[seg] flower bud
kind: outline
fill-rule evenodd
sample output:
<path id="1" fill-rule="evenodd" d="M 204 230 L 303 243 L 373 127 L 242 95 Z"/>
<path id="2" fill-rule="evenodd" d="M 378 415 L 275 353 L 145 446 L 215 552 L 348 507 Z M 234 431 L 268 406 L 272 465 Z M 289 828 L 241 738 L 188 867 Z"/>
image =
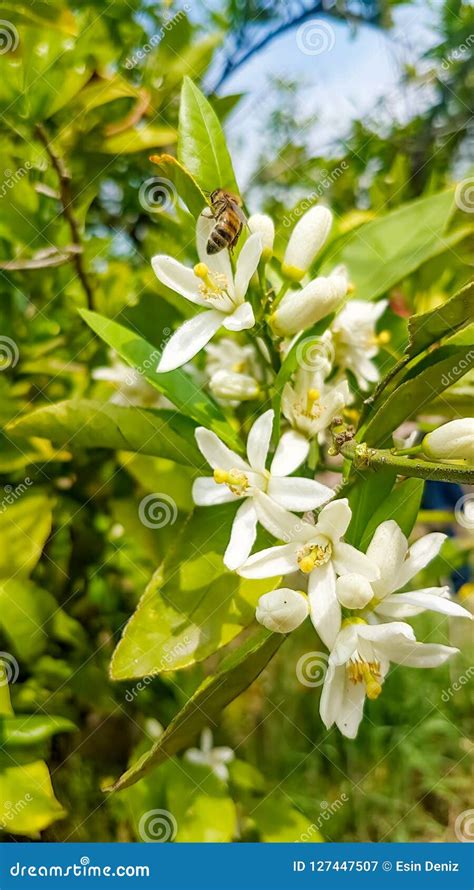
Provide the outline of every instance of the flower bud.
<path id="1" fill-rule="evenodd" d="M 326 278 L 322 277 L 317 278 L 300 290 L 287 293 L 283 298 L 275 311 L 270 318 L 270 323 L 276 334 L 283 336 L 292 335 L 304 330 L 317 322 L 326 315 L 339 308 L 347 292 L 347 280 L 344 275 L 332 276 Z"/>
<path id="2" fill-rule="evenodd" d="M 309 613 L 309 607 L 307 597 L 302 593 L 286 588 L 280 588 L 267 593 L 260 597 L 256 611 L 256 617 L 259 622 L 270 631 L 281 633 L 288 633 L 296 629 L 305 619 Z"/>
<path id="3" fill-rule="evenodd" d="M 306 212 L 293 229 L 286 250 L 282 266 L 282 274 L 294 281 L 300 281 L 304 276 L 327 238 L 332 222 L 332 214 L 328 209 L 322 206 L 315 206 Z"/>
<path id="4" fill-rule="evenodd" d="M 368 580 L 359 574 L 349 573 L 338 578 L 336 585 L 336 591 L 337 597 L 342 606 L 351 609 L 362 609 L 367 605 L 374 596 L 372 588 Z"/>
<path id="5" fill-rule="evenodd" d="M 275 233 L 275 229 L 273 221 L 270 216 L 263 214 L 253 214 L 248 220 L 248 226 L 251 233 L 257 233 L 260 235 L 263 248 L 262 253 L 262 259 L 265 263 L 270 260 L 273 254 L 273 249 Z"/>
<path id="6" fill-rule="evenodd" d="M 257 381 L 251 376 L 222 369 L 215 372 L 212 377 L 209 385 L 212 392 L 217 398 L 221 399 L 241 401 L 249 400 L 257 398 L 259 394 L 259 386 Z"/>
<path id="7" fill-rule="evenodd" d="M 462 459 L 474 464 L 474 418 L 461 418 L 449 422 L 428 434 L 424 438 L 422 444 L 423 451 L 428 457 L 436 459 L 452 459 L 457 460 Z"/>

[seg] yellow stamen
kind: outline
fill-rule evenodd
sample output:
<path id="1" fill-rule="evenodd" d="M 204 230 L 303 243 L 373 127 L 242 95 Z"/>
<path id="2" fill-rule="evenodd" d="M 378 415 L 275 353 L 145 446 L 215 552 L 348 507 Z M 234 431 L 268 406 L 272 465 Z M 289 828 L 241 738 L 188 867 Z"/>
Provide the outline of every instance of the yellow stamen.
<path id="1" fill-rule="evenodd" d="M 391 338 L 391 333 L 387 330 L 383 330 L 377 335 L 375 339 L 377 344 L 380 345 L 386 345 L 390 342 Z"/>
<path id="2" fill-rule="evenodd" d="M 357 659 L 347 663 L 347 674 L 349 679 L 354 685 L 360 682 L 364 682 L 367 696 L 370 700 L 375 700 L 380 694 L 382 690 L 382 686 L 380 682 L 380 662 L 374 662 L 368 663 Z"/>
<path id="3" fill-rule="evenodd" d="M 194 266 L 194 273 L 197 278 L 201 279 L 202 283 L 199 287 L 200 292 L 205 296 L 208 295 L 219 295 L 227 288 L 227 281 L 224 275 L 221 275 L 211 272 L 206 264 L 200 262 Z"/>
<path id="4" fill-rule="evenodd" d="M 348 617 L 343 619 L 341 626 L 343 628 L 349 626 L 353 624 L 367 624 L 366 620 L 362 618 L 358 617 Z"/>
<path id="5" fill-rule="evenodd" d="M 222 469 L 216 468 L 213 473 L 214 479 L 218 484 L 222 484 L 227 482 L 229 476 L 228 472 Z"/>
<path id="6" fill-rule="evenodd" d="M 330 560 L 332 552 L 332 547 L 330 541 L 321 545 L 317 544 L 309 545 L 304 548 L 303 549 L 298 557 L 298 564 L 300 569 L 303 573 L 308 574 L 313 571 L 313 569 L 324 565 Z"/>
<path id="7" fill-rule="evenodd" d="M 249 484 L 247 476 L 241 471 L 234 469 L 228 471 L 218 468 L 216 468 L 213 473 L 214 480 L 219 484 L 227 484 L 230 490 L 235 494 L 239 496 L 244 495 L 248 488 Z"/>

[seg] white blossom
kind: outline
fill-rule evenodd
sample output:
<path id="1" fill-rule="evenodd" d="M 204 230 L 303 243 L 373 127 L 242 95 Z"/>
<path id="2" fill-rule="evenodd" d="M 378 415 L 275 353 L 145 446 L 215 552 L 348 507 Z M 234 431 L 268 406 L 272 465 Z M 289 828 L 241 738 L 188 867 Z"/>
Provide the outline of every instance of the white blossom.
<path id="1" fill-rule="evenodd" d="M 337 594 L 336 576 L 350 573 L 364 576 L 370 581 L 379 577 L 379 568 L 367 555 L 341 540 L 347 530 L 352 515 L 347 499 L 336 500 L 322 508 L 315 525 L 290 513 L 261 492 L 255 492 L 255 505 L 259 521 L 275 538 L 287 542 L 282 545 L 271 547 L 252 555 L 238 571 L 245 578 L 259 579 L 291 574 L 298 570 L 308 577 L 308 593 L 311 620 L 323 642 L 331 649 L 341 626 L 341 607 Z"/>
<path id="2" fill-rule="evenodd" d="M 265 214 L 253 214 L 248 220 L 248 227 L 252 235 L 256 233 L 260 235 L 262 243 L 262 260 L 266 262 L 271 259 L 273 253 L 273 249 L 275 234 L 275 227 L 272 218 Z"/>
<path id="3" fill-rule="evenodd" d="M 325 381 L 323 372 L 307 370 L 303 368 L 299 368 L 294 377 L 294 381 L 286 384 L 283 390 L 281 404 L 282 412 L 294 430 L 298 432 L 305 443 L 306 455 L 309 450 L 309 441 L 317 436 L 329 427 L 333 420 L 351 400 L 351 396 L 348 383 L 346 379 L 330 382 Z"/>
<path id="4" fill-rule="evenodd" d="M 256 619 L 270 631 L 281 633 L 288 633 L 296 629 L 305 619 L 309 613 L 309 605 L 307 596 L 302 592 L 287 588 L 279 588 L 262 595 L 259 600 L 256 611 Z"/>
<path id="5" fill-rule="evenodd" d="M 330 332 L 326 332 L 325 337 L 332 340 L 334 351 L 334 363 L 342 370 L 348 369 L 353 373 L 361 389 L 366 390 L 379 379 L 379 371 L 372 359 L 376 356 L 380 345 L 387 342 L 388 332 L 383 332 L 377 336 L 375 332 L 376 323 L 386 309 L 387 301 L 383 300 L 376 303 L 360 300 L 349 300 L 331 324 Z"/>
<path id="6" fill-rule="evenodd" d="M 166 344 L 157 368 L 159 372 L 170 371 L 185 364 L 201 350 L 222 326 L 230 331 L 239 331 L 253 327 L 255 323 L 253 308 L 245 299 L 250 281 L 258 265 L 262 250 L 261 238 L 258 234 L 250 236 L 240 251 L 234 276 L 228 251 L 224 250 L 212 255 L 207 255 L 206 246 L 214 221 L 201 215 L 198 219 L 196 231 L 197 250 L 200 261 L 192 270 L 170 256 L 159 255 L 152 258 L 152 266 L 160 281 L 192 303 L 204 310 L 183 323 Z"/>
<path id="7" fill-rule="evenodd" d="M 470 463 L 474 463 L 474 418 L 460 418 L 447 423 L 427 434 L 424 438 L 422 444 L 423 451 L 428 457 L 439 460 L 465 460 Z"/>
<path id="8" fill-rule="evenodd" d="M 294 281 L 300 281 L 308 270 L 327 238 L 332 224 L 332 214 L 326 207 L 317 206 L 309 209 L 296 224 L 290 236 L 286 249 L 282 266 L 282 273 Z"/>
<path id="9" fill-rule="evenodd" d="M 340 307 L 347 293 L 348 283 L 346 274 L 332 274 L 327 277 L 318 277 L 299 290 L 292 290 L 285 294 L 269 318 L 269 322 L 275 333 L 281 336 L 290 336 L 306 329 Z"/>
<path id="10" fill-rule="evenodd" d="M 216 371 L 211 378 L 209 385 L 212 393 L 219 399 L 232 401 L 236 403 L 243 401 L 256 399 L 259 395 L 259 383 L 251 376 L 221 369 L 220 371 Z"/>
<path id="11" fill-rule="evenodd" d="M 328 729 L 335 723 L 344 736 L 355 739 L 362 718 L 365 698 L 376 699 L 382 691 L 382 685 L 391 662 L 410 667 L 428 668 L 440 665 L 460 650 L 442 645 L 417 642 L 412 628 L 404 622 L 394 622 L 378 625 L 369 625 L 361 619 L 349 619 L 338 634 L 330 654 L 320 702 L 320 714 L 325 725 Z"/>
<path id="12" fill-rule="evenodd" d="M 271 439 L 274 416 L 273 410 L 268 410 L 255 421 L 248 435 L 247 444 L 247 460 L 231 450 L 211 431 L 201 427 L 196 430 L 196 441 L 203 455 L 214 471 L 213 477 L 201 477 L 194 481 L 192 498 L 199 507 L 243 500 L 235 516 L 230 540 L 224 556 L 224 563 L 230 569 L 237 569 L 247 558 L 256 539 L 257 516 L 254 501 L 258 492 L 266 492 L 271 502 L 302 512 L 313 509 L 330 499 L 335 494 L 332 489 L 314 480 L 289 476 L 303 462 L 305 455 L 300 438 L 291 431 L 284 434 L 280 440 L 268 471 L 266 465 Z"/>
<path id="13" fill-rule="evenodd" d="M 213 736 L 210 728 L 204 728 L 201 734 L 201 743 L 200 748 L 191 748 L 186 751 L 184 757 L 190 763 L 208 767 L 214 775 L 222 781 L 227 781 L 229 777 L 229 771 L 227 765 L 235 759 L 234 751 L 229 747 L 224 746 L 220 747 L 213 747 Z"/>

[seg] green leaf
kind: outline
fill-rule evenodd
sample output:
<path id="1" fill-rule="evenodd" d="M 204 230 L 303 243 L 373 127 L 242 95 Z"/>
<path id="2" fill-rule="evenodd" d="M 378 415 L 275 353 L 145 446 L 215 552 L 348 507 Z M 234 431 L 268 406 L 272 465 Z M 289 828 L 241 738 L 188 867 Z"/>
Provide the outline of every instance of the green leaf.
<path id="1" fill-rule="evenodd" d="M 371 417 L 367 425 L 360 433 L 364 441 L 373 446 L 379 445 L 383 446 L 390 434 L 405 420 L 417 414 L 434 396 L 438 396 L 455 381 L 460 379 L 470 368 L 472 355 L 472 345 L 458 348 L 447 345 L 429 354 L 426 359 L 410 369 L 410 377 L 402 382 L 395 391 L 391 393 Z"/>
<path id="2" fill-rule="evenodd" d="M 407 352 L 410 356 L 415 356 L 437 341 L 444 337 L 453 335 L 470 324 L 474 316 L 474 280 L 446 302 L 427 313 L 412 316 L 408 321 L 409 339 L 409 344 Z"/>
<path id="3" fill-rule="evenodd" d="M 212 430 L 218 435 L 232 448 L 242 451 L 242 444 L 236 434 L 230 427 L 217 404 L 181 369 L 159 374 L 156 369 L 160 355 L 160 351 L 134 332 L 112 320 L 88 310 L 80 310 L 80 314 L 93 330 L 130 365 L 138 370 L 148 382 L 165 395 L 190 418 Z"/>
<path id="4" fill-rule="evenodd" d="M 444 234 L 454 208 L 453 188 L 440 193 L 412 201 L 383 216 L 361 226 L 344 238 L 338 239 L 333 248 L 329 247 L 322 269 L 323 275 L 339 263 L 347 265 L 355 290 L 354 296 L 358 299 L 372 300 L 383 295 L 392 287 L 446 247 Z"/>
<path id="5" fill-rule="evenodd" d="M 67 813 L 55 797 L 46 763 L 40 760 L 19 764 L 7 763 L 3 757 L 0 761 L 0 813 L 5 814 L 0 820 L 0 829 L 8 833 L 31 836 L 43 830 L 56 821 L 65 817 Z M 5 810 L 6 801 L 17 802 L 15 806 Z"/>
<path id="6" fill-rule="evenodd" d="M 191 79 L 185 76 L 183 83 L 180 108 L 178 146 L 178 158 L 181 164 L 188 169 L 204 191 L 211 192 L 218 188 L 228 189 L 235 193 L 239 193 L 230 156 L 227 149 L 224 133 L 216 114 L 209 102 Z"/>
<path id="7" fill-rule="evenodd" d="M 161 155 L 152 155 L 149 159 L 159 167 L 159 172 L 173 183 L 179 195 L 195 218 L 197 218 L 205 207 L 209 203 L 206 196 L 190 172 L 172 156 L 165 154 Z"/>
<path id="8" fill-rule="evenodd" d="M 26 661 L 31 661 L 45 650 L 52 637 L 73 646 L 82 640 L 83 634 L 80 624 L 59 608 L 56 600 L 52 594 L 26 579 L 11 578 L 0 581 L 0 627 L 19 656 Z M 35 513 L 34 518 L 39 525 L 42 517 Z"/>
<path id="9" fill-rule="evenodd" d="M 46 540 L 51 530 L 52 518 L 51 500 L 41 494 L 27 495 L 20 491 L 21 485 L 25 487 L 30 481 L 28 476 L 24 483 L 11 490 L 9 494 L 5 495 L 1 504 L 0 521 L 0 578 L 8 578 L 9 576 L 24 577 L 29 575 L 40 558 Z"/>
<path id="10" fill-rule="evenodd" d="M 76 728 L 73 722 L 65 718 L 45 715 L 25 715 L 23 716 L 0 716 L 0 747 L 4 750 L 19 748 L 26 748 L 40 744 L 48 740 L 56 734 L 64 732 L 73 732 Z"/>
<path id="11" fill-rule="evenodd" d="M 348 493 L 348 498 L 352 513 L 351 521 L 345 537 L 346 542 L 358 547 L 373 514 L 380 508 L 391 491 L 396 479 L 396 471 L 391 469 L 384 469 L 369 475 L 363 475 L 358 478 Z"/>
<path id="12" fill-rule="evenodd" d="M 84 399 L 75 399 L 40 408 L 14 422 L 8 429 L 11 434 L 50 439 L 56 445 L 74 450 L 85 448 L 100 448 L 117 449 L 166 458 L 182 464 L 198 467 L 202 466 L 202 457 L 194 441 L 195 424 L 188 418 L 171 410 L 155 410 L 136 407 L 125 407 Z"/>
<path id="13" fill-rule="evenodd" d="M 369 519 L 359 543 L 361 550 L 366 550 L 378 525 L 387 520 L 394 519 L 405 535 L 409 536 L 416 522 L 424 488 L 424 481 L 416 478 L 411 478 L 398 483 L 372 514 Z M 381 474 L 377 473 L 377 478 Z"/>
<path id="14" fill-rule="evenodd" d="M 183 529 L 173 552 L 152 578 L 114 653 L 111 664 L 112 679 L 121 680 L 154 675 L 187 667 L 202 660 L 232 640 L 253 620 L 258 597 L 271 588 L 271 581 L 247 581 L 225 568 L 222 557 L 229 538 L 236 505 L 228 504 L 217 507 L 197 509 Z"/>
<path id="15" fill-rule="evenodd" d="M 176 141 L 177 134 L 173 127 L 146 125 L 140 128 L 129 129 L 119 134 L 107 137 L 97 138 L 86 144 L 86 149 L 108 154 L 120 155 L 133 153 L 171 145 Z"/>
<path id="16" fill-rule="evenodd" d="M 254 806 L 252 813 L 252 818 L 258 829 L 261 842 L 272 843 L 323 842 L 324 838 L 309 818 L 294 807 L 289 806 L 287 796 L 273 794 Z"/>
<path id="17" fill-rule="evenodd" d="M 256 627 L 253 633 L 237 648 L 224 658 L 214 676 L 206 678 L 191 698 L 176 716 L 156 743 L 130 769 L 125 772 L 110 790 L 120 790 L 132 785 L 165 760 L 192 744 L 200 730 L 220 717 L 221 711 L 253 682 L 265 667 L 285 639 L 284 635 L 270 633 L 261 627 Z"/>

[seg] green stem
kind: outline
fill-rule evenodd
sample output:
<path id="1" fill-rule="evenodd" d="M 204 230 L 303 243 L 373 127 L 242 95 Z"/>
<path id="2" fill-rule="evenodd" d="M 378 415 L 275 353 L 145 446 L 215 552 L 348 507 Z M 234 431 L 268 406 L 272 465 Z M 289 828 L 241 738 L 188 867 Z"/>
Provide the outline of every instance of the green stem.
<path id="1" fill-rule="evenodd" d="M 474 468 L 446 464 L 425 460 L 416 460 L 406 456 L 398 456 L 387 450 L 371 448 L 364 443 L 358 444 L 352 440 L 341 444 L 339 451 L 352 462 L 353 466 L 360 471 L 387 467 L 395 469 L 399 475 L 462 484 L 474 484 Z"/>
<path id="2" fill-rule="evenodd" d="M 282 285 L 277 295 L 275 296 L 272 307 L 272 312 L 276 309 L 282 299 L 289 289 L 291 282 L 285 281 Z"/>
<path id="3" fill-rule="evenodd" d="M 418 445 L 404 449 L 392 449 L 392 453 L 397 456 L 401 456 L 417 454 L 422 450 L 422 445 L 420 444 Z"/>

